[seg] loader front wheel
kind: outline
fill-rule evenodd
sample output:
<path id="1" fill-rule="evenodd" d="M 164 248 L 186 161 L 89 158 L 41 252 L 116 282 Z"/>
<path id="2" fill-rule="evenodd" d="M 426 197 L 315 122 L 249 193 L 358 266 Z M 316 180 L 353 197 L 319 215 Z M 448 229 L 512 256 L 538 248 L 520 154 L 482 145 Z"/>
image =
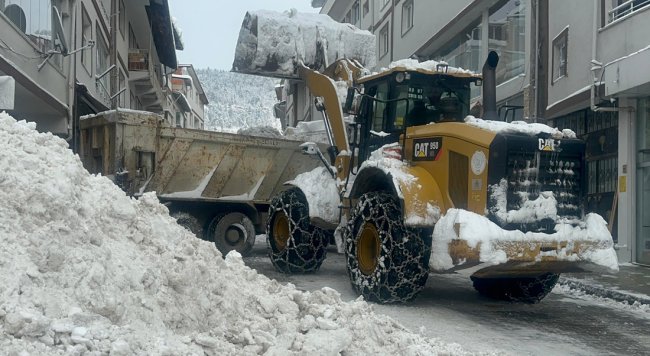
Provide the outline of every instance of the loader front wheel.
<path id="1" fill-rule="evenodd" d="M 244 214 L 239 212 L 233 212 L 229 213 L 222 213 L 213 218 L 207 230 L 207 240 L 214 242 L 216 246 L 224 256 L 232 250 L 239 252 L 243 256 L 248 255 L 252 249 L 255 242 L 255 228 L 250 218 Z"/>
<path id="2" fill-rule="evenodd" d="M 383 192 L 370 192 L 361 196 L 351 215 L 344 233 L 347 268 L 353 288 L 367 300 L 383 303 L 405 302 L 414 299 L 425 285 L 429 272 L 428 263 L 431 251 L 431 234 L 419 229 L 404 227 L 400 205 L 394 196 Z"/>
<path id="3" fill-rule="evenodd" d="M 274 266 L 278 271 L 290 274 L 317 272 L 326 257 L 326 249 L 328 241 L 328 237 L 322 229 L 311 225 L 309 215 L 308 204 L 303 192 L 296 188 L 293 188 L 282 192 L 273 198 L 270 206 L 267 224 L 267 240 L 269 247 L 269 256 Z"/>
<path id="4" fill-rule="evenodd" d="M 547 296 L 556 284 L 559 278 L 559 274 L 547 272 L 538 276 L 509 278 L 503 277 L 489 277 L 473 275 L 471 277 L 475 289 L 481 294 L 488 297 L 502 300 L 532 304 L 537 303 Z"/>

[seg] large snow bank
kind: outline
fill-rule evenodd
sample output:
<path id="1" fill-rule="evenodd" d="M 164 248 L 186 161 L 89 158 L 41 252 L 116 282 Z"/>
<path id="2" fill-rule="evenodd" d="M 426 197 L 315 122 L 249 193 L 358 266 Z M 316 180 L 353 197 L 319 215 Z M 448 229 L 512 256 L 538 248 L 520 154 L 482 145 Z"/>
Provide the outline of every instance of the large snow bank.
<path id="1" fill-rule="evenodd" d="M 576 254 L 570 251 L 571 244 L 557 252 L 553 251 L 544 252 L 539 257 L 551 256 L 564 261 L 587 261 L 614 271 L 618 271 L 618 262 L 611 235 L 608 230 L 604 220 L 599 214 L 588 214 L 583 224 L 576 225 L 565 223 L 558 223 L 555 228 L 555 233 L 549 234 L 541 233 L 504 230 L 486 217 L 460 209 L 449 209 L 445 215 L 438 221 L 434 228 L 430 266 L 434 270 L 443 271 L 453 268 L 454 264 L 449 254 L 448 245 L 453 239 L 461 239 L 467 241 L 470 248 L 480 247 L 480 262 L 495 265 L 509 262 L 506 253 L 494 244 L 501 242 L 520 242 L 535 241 L 539 242 L 578 241 L 594 242 L 599 248 Z"/>
<path id="2" fill-rule="evenodd" d="M 370 306 L 361 300 L 343 303 L 338 293 L 329 288 L 307 293 L 269 279 L 246 267 L 237 253 L 230 253 L 224 261 L 213 244 L 196 239 L 190 232 L 177 225 L 153 194 L 147 193 L 137 200 L 128 197 L 107 178 L 88 174 L 77 157 L 68 150 L 66 142 L 50 134 L 36 133 L 34 123 L 17 122 L 2 112 L 0 116 L 0 207 L 0 348 L 3 354 L 103 354 L 120 355 L 143 354 L 173 355 L 188 354 L 259 354 L 276 355 L 299 354 L 412 354 L 465 353 L 458 344 L 449 345 L 411 333 L 390 318 L 374 314 Z"/>
<path id="3" fill-rule="evenodd" d="M 299 13 L 293 10 L 282 13 L 264 10 L 248 12 L 244 19 L 235 52 L 233 71 L 247 73 L 252 73 L 277 77 L 296 77 L 295 64 L 301 61 L 308 67 L 320 67 L 341 58 L 350 58 L 360 62 L 367 67 L 374 67 L 376 62 L 375 45 L 375 36 L 369 32 L 357 28 L 352 25 L 338 22 L 323 14 Z M 322 58 L 323 51 L 318 48 L 322 45 L 327 58 Z"/>
<path id="4" fill-rule="evenodd" d="M 556 128 L 552 128 L 546 125 L 538 123 L 528 123 L 524 121 L 513 121 L 509 123 L 500 121 L 484 120 L 470 115 L 465 118 L 465 123 L 477 127 L 497 133 L 520 133 L 535 136 L 541 133 L 546 133 L 557 139 L 566 138 L 576 138 L 576 133 L 569 129 L 560 130 Z"/>

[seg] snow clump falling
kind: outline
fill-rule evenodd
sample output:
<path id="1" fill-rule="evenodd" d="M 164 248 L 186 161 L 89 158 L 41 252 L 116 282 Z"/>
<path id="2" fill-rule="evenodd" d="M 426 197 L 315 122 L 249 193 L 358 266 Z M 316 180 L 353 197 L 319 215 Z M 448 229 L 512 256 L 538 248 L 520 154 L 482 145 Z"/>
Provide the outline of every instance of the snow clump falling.
<path id="1" fill-rule="evenodd" d="M 0 350 L 6 354 L 109 354 L 114 355 L 153 354 L 180 355 L 262 354 L 271 355 L 304 354 L 330 355 L 345 351 L 350 354 L 466 354 L 458 344 L 446 344 L 411 333 L 390 318 L 374 314 L 371 307 L 361 300 L 344 303 L 337 292 L 328 288 L 308 293 L 266 278 L 244 265 L 240 255 L 231 252 L 224 260 L 213 244 L 199 240 L 175 222 L 153 194 L 147 192 L 138 200 L 128 197 L 108 179 L 87 173 L 78 158 L 68 150 L 66 142 L 50 134 L 37 133 L 34 123 L 17 122 L 6 114 L 0 113 L 0 200 L 4 202 L 0 207 Z"/>

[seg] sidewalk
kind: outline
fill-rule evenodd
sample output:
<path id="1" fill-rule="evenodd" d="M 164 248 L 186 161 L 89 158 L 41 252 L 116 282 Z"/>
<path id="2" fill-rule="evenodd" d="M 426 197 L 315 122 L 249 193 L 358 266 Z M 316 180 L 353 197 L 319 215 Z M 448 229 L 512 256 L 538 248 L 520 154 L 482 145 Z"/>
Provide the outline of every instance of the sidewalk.
<path id="1" fill-rule="evenodd" d="M 621 302 L 632 304 L 636 303 L 641 304 L 650 305 L 650 267 L 641 266 L 629 264 L 620 265 L 620 271 L 616 274 L 578 273 L 570 273 L 562 274 L 560 278 L 559 283 L 574 289 L 580 290 L 586 293 L 615 300 Z"/>

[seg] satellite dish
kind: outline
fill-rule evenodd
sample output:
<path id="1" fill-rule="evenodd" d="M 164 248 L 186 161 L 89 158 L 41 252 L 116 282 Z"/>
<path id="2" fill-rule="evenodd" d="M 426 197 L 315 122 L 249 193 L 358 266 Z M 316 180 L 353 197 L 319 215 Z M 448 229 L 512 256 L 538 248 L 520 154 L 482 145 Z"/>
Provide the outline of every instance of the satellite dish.
<path id="1" fill-rule="evenodd" d="M 68 49 L 66 37 L 63 28 L 62 19 L 59 11 L 56 6 L 52 6 L 53 18 L 53 27 L 55 38 L 59 41 L 58 45 L 60 46 L 60 51 L 63 56 L 66 56 L 68 53 Z"/>

